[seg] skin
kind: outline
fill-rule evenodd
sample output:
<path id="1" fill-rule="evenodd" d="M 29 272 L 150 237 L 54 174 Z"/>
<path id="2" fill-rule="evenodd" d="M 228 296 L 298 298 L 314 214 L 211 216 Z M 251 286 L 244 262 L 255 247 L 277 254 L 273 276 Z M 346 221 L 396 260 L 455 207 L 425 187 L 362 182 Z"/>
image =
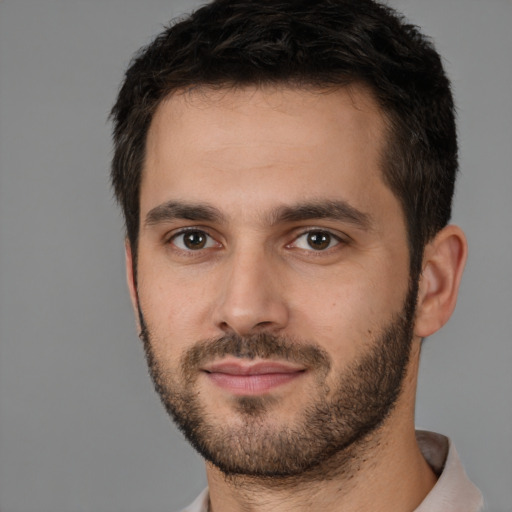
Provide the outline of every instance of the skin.
<path id="1" fill-rule="evenodd" d="M 232 333 L 247 335 L 262 332 L 314 340 L 331 358 L 332 366 L 325 382 L 333 386 L 336 377 L 368 350 L 372 334 L 380 331 L 401 309 L 409 284 L 409 258 L 405 224 L 401 205 L 382 179 L 380 163 L 385 144 L 385 119 L 368 90 L 355 86 L 326 93 L 284 88 L 251 88 L 221 91 L 199 90 L 177 94 L 162 102 L 155 114 L 148 137 L 140 200 L 141 219 L 138 247 L 137 286 L 133 274 L 131 248 L 126 244 L 128 282 L 137 318 L 139 307 L 152 334 L 152 348 L 161 365 L 174 376 L 179 374 L 180 357 L 198 341 Z M 439 329 L 452 313 L 467 252 L 464 234 L 455 226 L 445 227 L 425 249 L 409 366 L 397 404 L 363 454 L 359 453 L 357 472 L 324 481 L 277 487 L 250 477 L 227 477 L 212 464 L 206 464 L 212 511 L 363 510 L 403 512 L 415 510 L 435 483 L 435 477 L 419 452 L 414 433 L 414 406 L 421 339 Z M 307 371 L 264 392 L 273 398 L 272 425 L 278 428 L 296 421 L 303 407 L 315 396 L 315 377 Z M 201 402 L 214 421 L 241 424 L 240 412 L 233 405 L 234 390 L 217 385 L 206 373 L 199 374 L 196 383 Z M 336 201 L 362 214 L 357 222 L 345 215 L 338 218 L 282 219 L 277 213 L 305 202 L 319 204 Z M 161 213 L 170 202 L 215 207 L 218 218 L 198 221 Z M 185 228 L 194 228 L 208 235 L 206 246 L 199 250 L 188 250 L 180 233 Z M 331 243 L 325 250 L 314 250 L 308 245 L 307 234 L 313 230 L 331 233 Z"/>

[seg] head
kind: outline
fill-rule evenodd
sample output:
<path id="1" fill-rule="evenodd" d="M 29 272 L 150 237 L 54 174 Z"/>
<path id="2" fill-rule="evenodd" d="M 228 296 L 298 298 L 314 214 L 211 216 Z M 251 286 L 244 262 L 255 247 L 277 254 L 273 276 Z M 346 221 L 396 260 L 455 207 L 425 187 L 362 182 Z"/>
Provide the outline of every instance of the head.
<path id="1" fill-rule="evenodd" d="M 112 113 L 115 149 L 112 168 L 112 180 L 117 198 L 124 212 L 127 234 L 132 250 L 136 256 L 140 218 L 140 188 L 145 159 L 147 135 L 156 109 L 165 98 L 180 90 L 202 87 L 227 90 L 250 86 L 276 85 L 297 88 L 333 89 L 361 83 L 371 91 L 386 119 L 386 143 L 382 156 L 382 177 L 400 202 L 407 225 L 412 272 L 418 275 L 424 246 L 449 221 L 457 167 L 457 145 L 453 103 L 449 82 L 444 72 L 440 57 L 428 39 L 389 8 L 369 0 L 273 1 L 235 1 L 217 0 L 203 7 L 190 16 L 173 24 L 138 54 L 129 68 Z"/>
<path id="2" fill-rule="evenodd" d="M 130 67 L 113 111 L 115 150 L 112 173 L 114 186 L 126 218 L 129 285 L 152 377 L 165 406 L 198 450 L 225 473 L 290 477 L 305 473 L 325 475 L 325 461 L 337 459 L 331 467 L 345 471 L 357 457 L 357 451 L 372 444 L 392 416 L 396 433 L 412 418 L 419 340 L 442 325 L 453 308 L 466 249 L 459 233 L 448 226 L 457 163 L 453 103 L 440 59 L 429 42 L 386 7 L 365 0 L 250 2 L 221 0 L 211 3 L 168 29 L 138 55 Z"/>

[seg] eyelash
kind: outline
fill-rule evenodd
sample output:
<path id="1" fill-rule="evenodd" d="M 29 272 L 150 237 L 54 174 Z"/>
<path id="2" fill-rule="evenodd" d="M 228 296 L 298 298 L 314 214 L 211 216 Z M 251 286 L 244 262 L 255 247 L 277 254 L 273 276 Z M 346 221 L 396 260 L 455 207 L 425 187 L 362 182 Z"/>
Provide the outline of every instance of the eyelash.
<path id="1" fill-rule="evenodd" d="M 313 228 L 313 227 L 298 233 L 292 241 L 284 247 L 312 253 L 319 256 L 334 249 L 340 245 L 345 245 L 349 243 L 346 237 L 342 237 L 325 228 Z M 207 238 L 206 245 L 212 242 L 219 247 L 223 245 L 205 230 L 197 227 L 188 227 L 174 233 L 165 240 L 165 244 L 173 246 L 173 249 L 189 256 L 196 256 L 204 250 L 215 248 L 211 246 L 207 247 L 200 247 L 196 250 L 177 246 L 175 242 L 178 239 L 188 234 L 196 234 L 201 235 Z M 315 249 L 311 245 L 309 249 L 297 246 L 297 242 L 302 238 L 313 234 L 327 235 L 331 240 L 326 248 Z M 336 244 L 332 245 L 333 240 Z"/>
<path id="2" fill-rule="evenodd" d="M 183 237 L 188 234 L 196 234 L 201 235 L 207 238 L 206 244 L 210 241 L 214 241 L 216 244 L 220 245 L 208 232 L 202 229 L 195 227 L 188 227 L 190 228 L 185 228 L 173 234 L 166 240 L 166 244 L 173 245 L 178 250 L 184 253 L 191 253 L 198 252 L 202 249 L 208 249 L 212 247 L 202 247 L 196 250 L 192 249 L 187 249 L 176 246 L 175 242 L 178 238 Z"/>
<path id="3" fill-rule="evenodd" d="M 319 254 L 324 253 L 336 247 L 341 244 L 346 243 L 346 240 L 326 229 L 318 228 L 310 228 L 296 236 L 291 244 L 288 244 L 287 247 L 293 248 L 293 246 L 298 249 Z M 323 236 L 327 235 L 330 239 L 327 247 L 319 249 L 315 249 L 310 244 L 309 249 L 305 248 L 297 247 L 297 243 L 301 238 L 313 235 L 315 234 L 321 235 Z M 336 244 L 332 245 L 333 241 Z"/>

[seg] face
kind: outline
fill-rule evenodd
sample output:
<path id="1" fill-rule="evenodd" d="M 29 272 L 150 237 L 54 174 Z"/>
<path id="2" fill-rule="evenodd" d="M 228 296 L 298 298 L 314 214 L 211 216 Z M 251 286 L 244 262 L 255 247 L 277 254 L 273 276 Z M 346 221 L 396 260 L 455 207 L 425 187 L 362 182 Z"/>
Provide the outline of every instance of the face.
<path id="1" fill-rule="evenodd" d="M 290 89 L 245 89 L 234 91 L 196 91 L 175 95 L 158 106 L 149 134 L 141 190 L 141 212 L 136 287 L 131 278 L 133 299 L 138 311 L 151 374 L 165 406 L 199 451 L 224 472 L 258 475 L 294 475 L 318 466 L 332 456 L 349 451 L 389 418 L 401 391 L 410 349 L 416 288 L 410 284 L 406 228 L 399 202 L 383 182 L 380 163 L 385 139 L 384 119 L 370 94 L 356 87 L 327 93 Z"/>

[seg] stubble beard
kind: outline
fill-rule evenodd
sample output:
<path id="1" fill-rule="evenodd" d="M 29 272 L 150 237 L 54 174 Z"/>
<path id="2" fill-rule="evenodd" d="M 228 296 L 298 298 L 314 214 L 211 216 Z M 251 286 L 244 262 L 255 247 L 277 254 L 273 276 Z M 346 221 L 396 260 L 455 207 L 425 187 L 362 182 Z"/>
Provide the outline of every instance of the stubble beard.
<path id="1" fill-rule="evenodd" d="M 315 343 L 262 333 L 245 337 L 234 335 L 200 342 L 183 354 L 178 375 L 166 371 L 161 361 L 156 357 L 151 334 L 140 311 L 142 329 L 140 336 L 143 342 L 150 375 L 164 407 L 188 440 L 203 458 L 218 468 L 228 477 L 244 476 L 270 482 L 274 485 L 303 479 L 309 481 L 328 478 L 343 473 L 349 476 L 358 470 L 359 463 L 378 440 L 378 431 L 392 411 L 400 395 L 409 360 L 416 302 L 417 286 L 416 282 L 411 285 L 401 311 L 376 335 L 364 341 L 371 348 L 339 374 L 335 385 L 327 386 L 326 379 L 332 367 L 330 356 Z M 239 420 L 231 425 L 215 415 L 215 407 L 202 401 L 196 386 L 200 365 L 215 358 L 228 355 L 243 358 L 280 359 L 303 365 L 315 375 L 316 394 L 296 417 L 295 423 L 285 425 L 271 420 L 274 414 L 279 419 L 279 401 L 271 395 L 233 397 L 233 408 Z"/>

